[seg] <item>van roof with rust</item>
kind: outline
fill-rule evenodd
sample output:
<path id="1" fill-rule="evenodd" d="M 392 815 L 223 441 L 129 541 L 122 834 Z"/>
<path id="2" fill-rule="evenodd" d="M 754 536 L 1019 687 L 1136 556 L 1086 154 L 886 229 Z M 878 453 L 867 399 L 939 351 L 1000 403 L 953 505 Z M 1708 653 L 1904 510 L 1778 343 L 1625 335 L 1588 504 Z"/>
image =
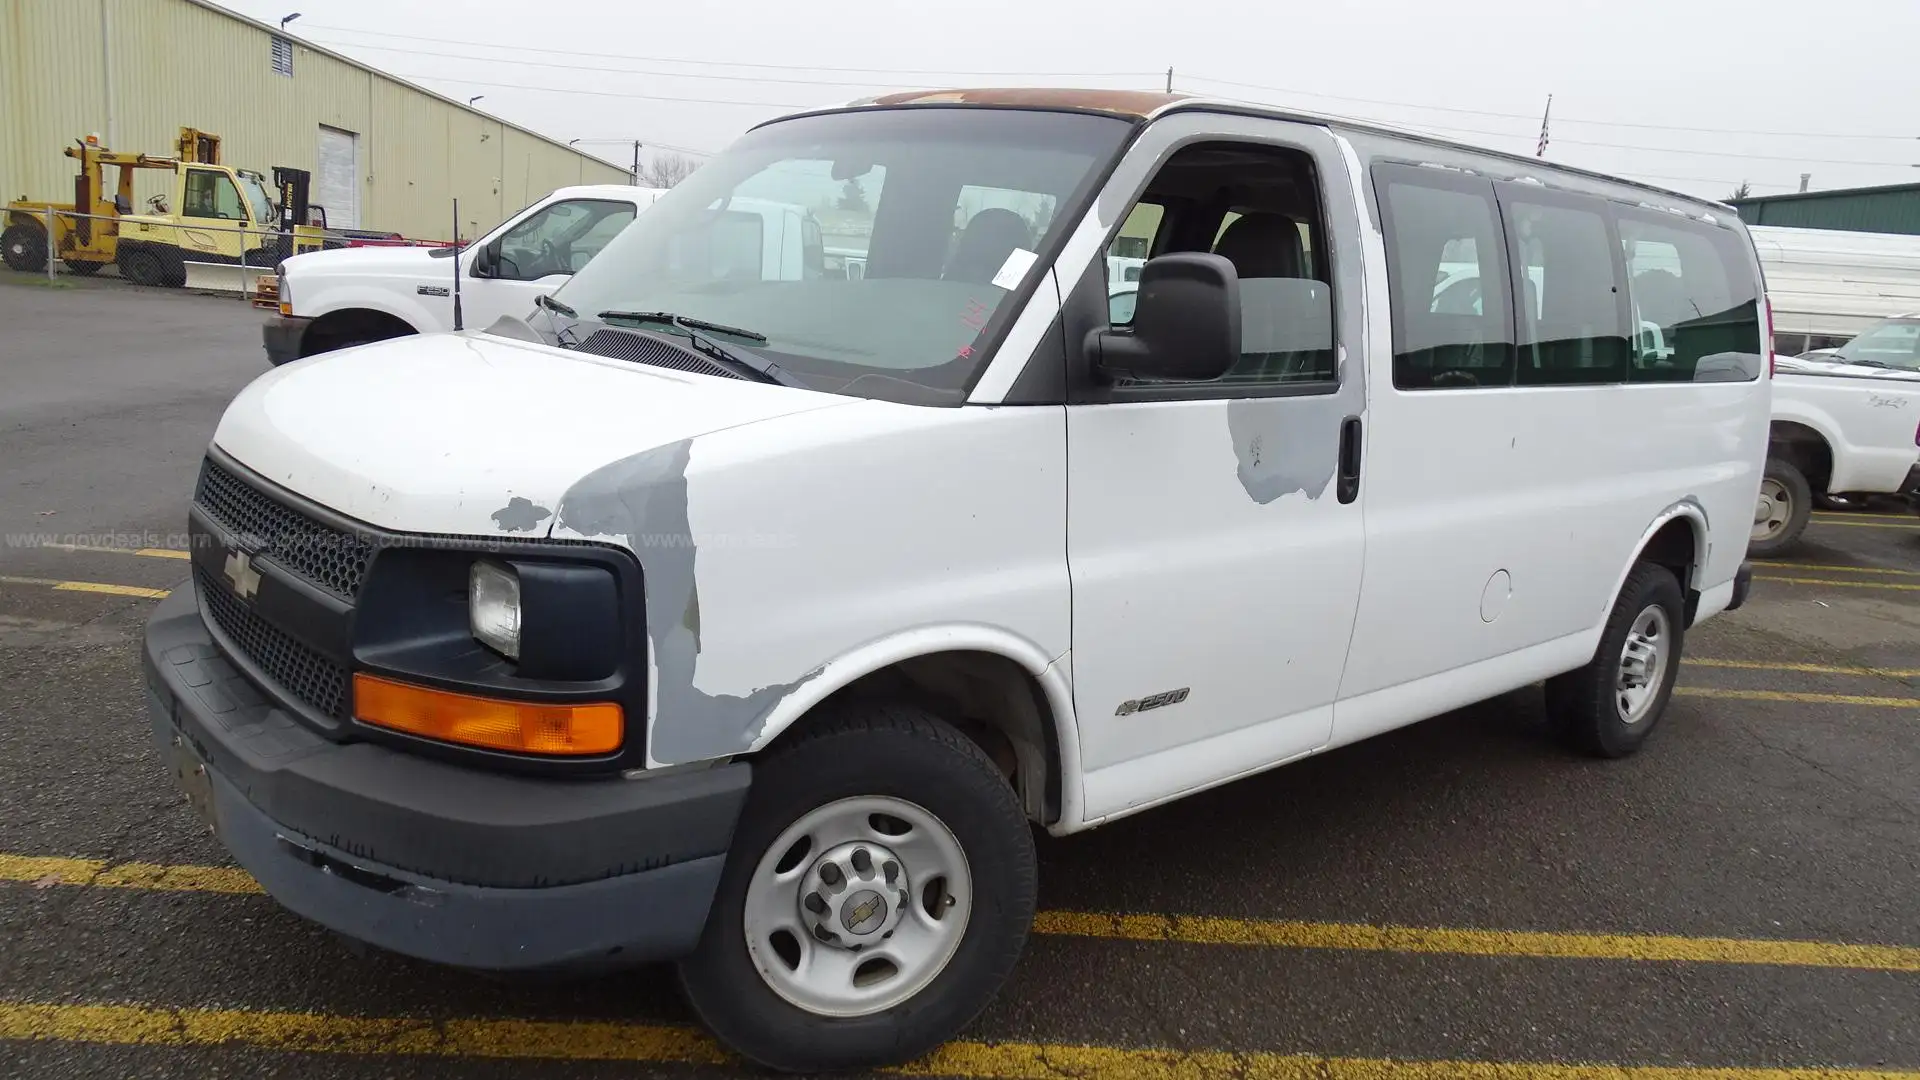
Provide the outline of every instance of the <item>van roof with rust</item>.
<path id="1" fill-rule="evenodd" d="M 1053 87 L 980 87 L 914 90 L 862 98 L 844 104 L 790 115 L 879 107 L 924 106 L 972 106 L 1101 112 L 1141 123 L 1175 109 L 1197 109 L 1290 120 L 1373 134 L 1503 160 L 1511 165 L 1551 171 L 1639 189 L 1725 212 L 1737 219 L 1737 212 L 1725 202 L 1634 179 L 1465 142 L 1393 124 L 1232 98 L 1174 92 Z"/>

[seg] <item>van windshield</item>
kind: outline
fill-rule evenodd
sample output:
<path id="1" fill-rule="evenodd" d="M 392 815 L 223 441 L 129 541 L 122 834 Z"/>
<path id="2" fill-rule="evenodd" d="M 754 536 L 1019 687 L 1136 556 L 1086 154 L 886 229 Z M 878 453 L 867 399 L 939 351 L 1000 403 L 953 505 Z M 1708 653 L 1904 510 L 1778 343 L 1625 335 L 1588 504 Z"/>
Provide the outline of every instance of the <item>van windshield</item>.
<path id="1" fill-rule="evenodd" d="M 1072 222 L 1130 131 L 1127 121 L 1091 114 L 975 108 L 873 109 L 794 118 L 749 133 L 664 195 L 554 295 L 590 326 L 602 312 L 670 312 L 683 318 L 749 330 L 766 341 L 727 339 L 729 347 L 750 348 L 808 385 L 827 391 L 914 401 L 961 401 L 1014 312 L 1004 303 L 1040 270 L 1036 255 Z M 560 339 L 584 340 L 579 328 Z"/>

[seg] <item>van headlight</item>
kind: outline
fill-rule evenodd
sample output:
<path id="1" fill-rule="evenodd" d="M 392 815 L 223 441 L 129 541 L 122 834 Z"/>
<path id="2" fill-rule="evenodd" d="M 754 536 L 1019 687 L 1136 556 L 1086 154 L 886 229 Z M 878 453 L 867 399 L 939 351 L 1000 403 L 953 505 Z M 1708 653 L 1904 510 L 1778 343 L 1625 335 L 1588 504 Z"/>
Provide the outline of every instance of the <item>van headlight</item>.
<path id="1" fill-rule="evenodd" d="M 521 607 L 520 582 L 515 570 L 487 559 L 472 563 L 469 578 L 468 610 L 471 633 L 476 640 L 504 656 L 517 661 L 520 655 Z"/>

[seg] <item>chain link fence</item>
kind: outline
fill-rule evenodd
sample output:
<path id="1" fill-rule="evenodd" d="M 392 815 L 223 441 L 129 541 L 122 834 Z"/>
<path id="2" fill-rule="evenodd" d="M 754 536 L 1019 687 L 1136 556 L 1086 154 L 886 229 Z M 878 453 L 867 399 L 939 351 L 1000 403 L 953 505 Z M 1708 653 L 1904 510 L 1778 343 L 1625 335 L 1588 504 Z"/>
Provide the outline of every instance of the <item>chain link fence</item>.
<path id="1" fill-rule="evenodd" d="M 133 285 L 234 295 L 247 301 L 271 298 L 280 261 L 296 253 L 370 246 L 448 246 L 445 241 L 404 237 L 398 234 L 304 226 L 291 231 L 215 218 L 164 215 L 104 216 L 57 209 L 7 211 L 0 235 L 0 261 L 16 272 L 79 277 L 117 277 Z"/>

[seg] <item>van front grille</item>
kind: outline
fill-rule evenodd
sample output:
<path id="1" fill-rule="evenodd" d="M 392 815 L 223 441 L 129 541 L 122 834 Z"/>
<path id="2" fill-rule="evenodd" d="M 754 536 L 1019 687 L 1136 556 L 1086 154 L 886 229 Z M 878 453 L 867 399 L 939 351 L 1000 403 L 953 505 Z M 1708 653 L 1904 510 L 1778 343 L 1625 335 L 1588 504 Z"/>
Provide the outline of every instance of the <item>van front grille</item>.
<path id="1" fill-rule="evenodd" d="M 194 500 L 207 515 L 241 541 L 241 545 L 254 555 L 265 555 L 325 591 L 345 601 L 355 599 L 363 583 L 374 548 L 369 539 L 327 526 L 273 499 L 210 459 L 204 460 Z"/>

